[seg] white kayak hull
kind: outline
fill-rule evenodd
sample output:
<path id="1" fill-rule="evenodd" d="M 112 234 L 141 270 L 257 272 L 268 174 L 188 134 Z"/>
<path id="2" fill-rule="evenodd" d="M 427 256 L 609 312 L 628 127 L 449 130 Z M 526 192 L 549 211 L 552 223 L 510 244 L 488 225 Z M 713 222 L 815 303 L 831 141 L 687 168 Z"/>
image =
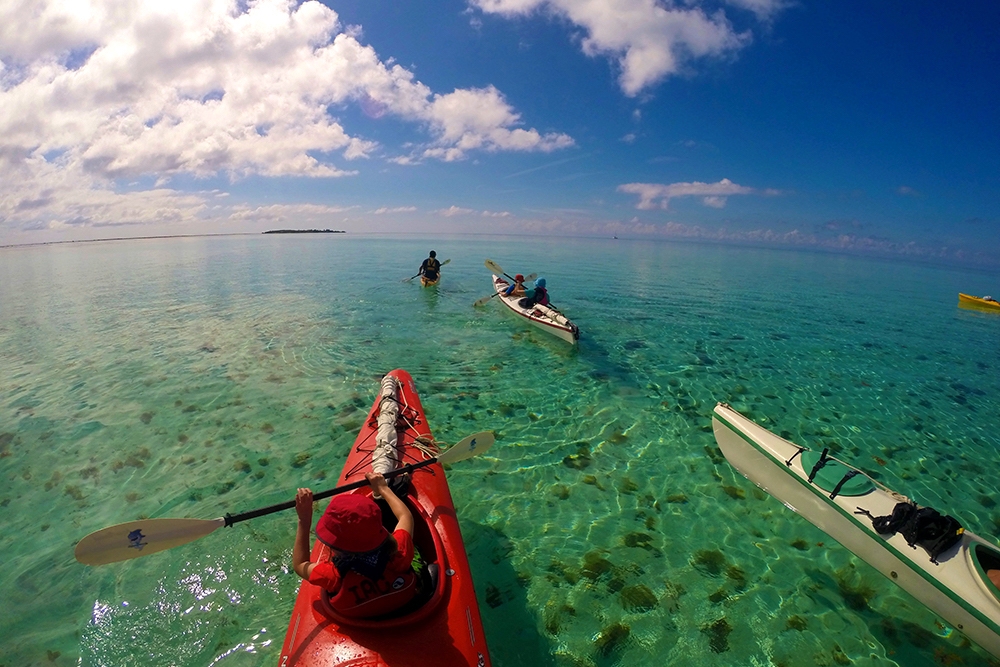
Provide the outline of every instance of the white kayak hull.
<path id="1" fill-rule="evenodd" d="M 714 410 L 713 430 L 720 448 L 731 465 L 762 489 L 808 520 L 902 588 L 994 656 L 1000 658 L 1000 592 L 988 580 L 983 570 L 1000 562 L 1000 549 L 966 530 L 957 543 L 939 555 L 936 564 L 922 547 L 910 547 L 901 533 L 889 536 L 876 533 L 868 516 L 854 514 L 861 507 L 875 517 L 891 515 L 896 504 L 909 499 L 884 487 L 860 471 L 852 483 L 856 494 L 830 497 L 835 488 L 828 483 L 809 483 L 812 463 L 803 463 L 807 450 L 779 437 L 754 423 L 721 402 Z M 856 469 L 833 458 L 835 471 Z"/>
<path id="2" fill-rule="evenodd" d="M 493 274 L 493 285 L 498 297 L 508 309 L 537 327 L 571 344 L 575 344 L 579 337 L 579 328 L 556 309 L 550 306 L 537 305 L 530 308 L 522 308 L 518 304 L 521 297 L 506 296 L 501 293 L 508 288 L 510 283 L 501 277 Z"/>

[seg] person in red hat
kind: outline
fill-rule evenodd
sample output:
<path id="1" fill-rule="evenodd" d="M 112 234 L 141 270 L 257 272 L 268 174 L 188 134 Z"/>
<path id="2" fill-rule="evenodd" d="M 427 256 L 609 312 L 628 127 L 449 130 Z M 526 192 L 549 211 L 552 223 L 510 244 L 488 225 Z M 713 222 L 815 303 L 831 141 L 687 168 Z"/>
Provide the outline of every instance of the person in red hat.
<path id="1" fill-rule="evenodd" d="M 414 549 L 412 537 L 413 521 L 411 512 L 390 488 L 381 474 L 368 473 L 366 477 L 374 493 L 384 499 L 398 521 L 391 536 L 383 525 L 381 510 L 371 496 L 355 492 L 334 496 L 316 526 L 316 538 L 329 548 L 329 556 L 325 551 L 318 562 L 310 562 L 309 538 L 313 514 L 313 495 L 309 488 L 299 488 L 296 497 L 298 525 L 293 552 L 293 568 L 300 577 L 327 590 L 332 609 L 345 616 L 364 618 L 383 615 L 401 607 L 413 598 L 417 589 L 417 578 L 412 568 Z"/>
<path id="2" fill-rule="evenodd" d="M 522 274 L 516 274 L 514 277 L 514 283 L 507 287 L 504 292 L 504 296 L 511 296 L 520 297 L 525 295 L 525 289 L 523 284 L 525 279 Z"/>

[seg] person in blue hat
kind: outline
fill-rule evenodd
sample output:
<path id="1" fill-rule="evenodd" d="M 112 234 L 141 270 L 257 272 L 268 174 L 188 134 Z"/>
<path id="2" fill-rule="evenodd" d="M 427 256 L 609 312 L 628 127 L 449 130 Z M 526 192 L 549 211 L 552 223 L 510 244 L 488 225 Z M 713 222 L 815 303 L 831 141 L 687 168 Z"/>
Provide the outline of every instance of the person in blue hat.
<path id="1" fill-rule="evenodd" d="M 536 305 L 540 305 L 549 306 L 549 298 L 546 286 L 546 281 L 544 277 L 540 277 L 535 280 L 533 288 L 525 290 L 525 296 L 517 304 L 522 308 L 530 308 Z"/>

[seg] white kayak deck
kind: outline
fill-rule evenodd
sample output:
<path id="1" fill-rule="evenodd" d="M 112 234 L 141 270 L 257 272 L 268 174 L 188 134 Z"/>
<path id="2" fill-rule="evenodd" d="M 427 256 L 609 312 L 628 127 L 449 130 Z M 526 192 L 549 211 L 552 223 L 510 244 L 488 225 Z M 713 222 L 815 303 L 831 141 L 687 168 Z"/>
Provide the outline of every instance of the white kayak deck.
<path id="1" fill-rule="evenodd" d="M 719 403 L 714 410 L 713 429 L 718 444 L 729 463 L 762 489 L 808 520 L 904 589 L 994 656 L 1000 658 L 1000 592 L 986 577 L 984 568 L 1000 567 L 1000 548 L 966 530 L 957 543 L 939 555 L 936 564 L 922 547 L 910 547 L 901 533 L 881 535 L 874 530 L 870 518 L 854 513 L 863 508 L 875 517 L 891 515 L 896 503 L 910 501 L 906 497 L 888 489 L 860 471 L 843 484 L 838 494 L 831 498 L 837 485 L 847 472 L 856 469 L 831 457 L 824 479 L 809 481 L 818 453 L 785 440 L 754 423 L 724 403 Z"/>
<path id="2" fill-rule="evenodd" d="M 575 344 L 579 337 L 579 329 L 568 318 L 555 308 L 551 306 L 536 305 L 529 308 L 522 308 L 518 303 L 522 297 L 506 296 L 502 292 L 509 287 L 510 283 L 502 277 L 493 274 L 493 284 L 498 298 L 503 302 L 505 306 L 519 316 L 527 320 L 537 327 L 554 335 L 571 344 Z"/>

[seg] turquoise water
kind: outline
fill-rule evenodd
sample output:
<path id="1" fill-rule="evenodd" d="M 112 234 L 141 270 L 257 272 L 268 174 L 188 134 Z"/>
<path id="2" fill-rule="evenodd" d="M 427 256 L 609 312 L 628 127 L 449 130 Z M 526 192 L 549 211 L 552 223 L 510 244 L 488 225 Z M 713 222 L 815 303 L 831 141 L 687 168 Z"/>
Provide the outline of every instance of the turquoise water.
<path id="1" fill-rule="evenodd" d="M 298 584 L 289 567 L 295 515 L 265 516 L 164 553 L 104 567 L 86 568 L 73 560 L 73 544 L 89 532 L 141 516 L 210 518 L 290 499 L 296 486 L 332 487 L 384 372 L 400 366 L 413 374 L 437 440 L 451 444 L 479 430 L 494 430 L 499 441 L 487 455 L 457 464 L 448 472 L 473 570 L 494 665 L 883 665 L 989 664 L 991 659 L 904 592 L 734 471 L 719 454 L 711 431 L 711 409 L 720 400 L 801 444 L 830 447 L 901 492 L 960 518 L 967 528 L 988 538 L 1000 534 L 995 479 L 1000 460 L 996 413 L 1000 398 L 1000 315 L 957 308 L 957 293 L 1000 293 L 998 275 L 828 255 L 639 242 L 493 238 L 397 239 L 333 235 L 171 239 L 36 247 L 0 250 L 0 524 L 1 665 L 275 665 Z M 583 330 L 578 349 L 521 322 L 495 302 L 474 310 L 470 304 L 491 292 L 486 256 L 513 272 L 545 274 L 554 300 Z M 436 289 L 406 282 L 431 247 L 449 263 Z"/>

